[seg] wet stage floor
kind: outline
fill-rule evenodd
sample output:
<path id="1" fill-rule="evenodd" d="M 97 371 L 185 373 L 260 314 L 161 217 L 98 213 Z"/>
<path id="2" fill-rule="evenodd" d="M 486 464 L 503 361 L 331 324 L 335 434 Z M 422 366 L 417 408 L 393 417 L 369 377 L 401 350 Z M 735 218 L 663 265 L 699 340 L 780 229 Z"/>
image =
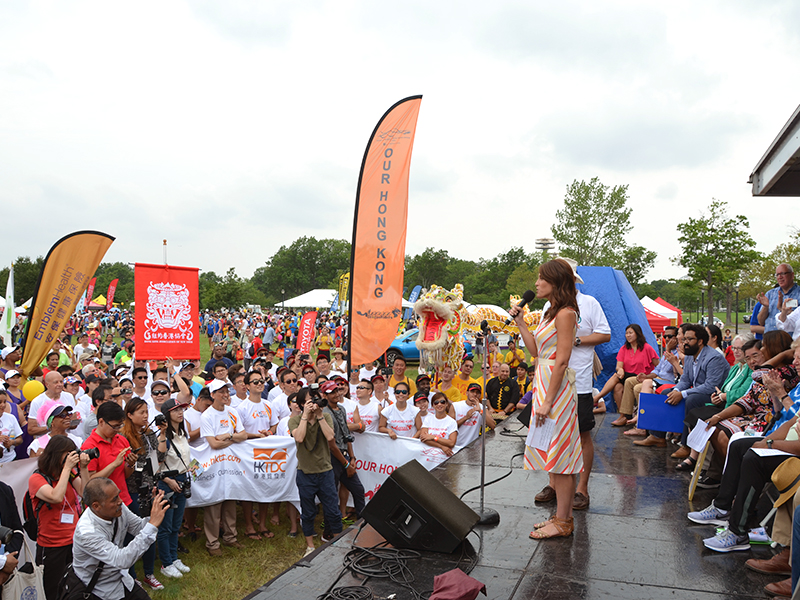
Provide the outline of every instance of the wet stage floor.
<path id="1" fill-rule="evenodd" d="M 510 476 L 486 488 L 484 504 L 500 513 L 500 525 L 478 528 L 466 538 L 470 545 L 453 555 L 426 553 L 408 562 L 417 591 L 432 591 L 434 576 L 459 566 L 465 571 L 475 563 L 470 575 L 486 585 L 488 599 L 540 600 L 595 599 L 682 599 L 765 598 L 764 586 L 785 577 L 761 575 L 743 566 L 748 558 L 770 558 L 775 552 L 768 546 L 753 546 L 751 552 L 715 553 L 705 548 L 701 540 L 714 534 L 714 527 L 690 524 L 685 513 L 707 507 L 716 491 L 698 489 L 691 504 L 688 500 L 689 474 L 674 471 L 677 461 L 668 457 L 675 448 L 639 448 L 609 423 L 616 415 L 598 415 L 594 436 L 596 457 L 589 484 L 591 503 L 587 511 L 575 512 L 574 536 L 534 542 L 528 537 L 533 524 L 549 517 L 556 506 L 535 504 L 532 497 L 547 483 L 547 473 L 523 470 L 521 457 L 513 458 Z M 310 600 L 328 591 L 342 571 L 343 558 L 352 548 L 357 529 L 352 526 L 331 544 L 327 544 L 251 594 L 248 599 Z M 524 437 L 502 435 L 500 431 L 527 433 L 513 416 L 486 437 L 486 482 L 508 473 L 511 457 L 523 451 Z M 434 475 L 458 496 L 480 482 L 480 446 L 476 442 L 433 471 Z M 397 600 L 413 598 L 413 594 L 388 580 L 371 578 L 366 583 L 378 599 L 394 593 Z M 357 537 L 357 546 L 369 547 L 382 540 L 368 525 Z M 345 572 L 335 587 L 361 585 L 364 579 Z M 468 493 L 463 500 L 475 510 L 479 504 L 479 491 Z"/>

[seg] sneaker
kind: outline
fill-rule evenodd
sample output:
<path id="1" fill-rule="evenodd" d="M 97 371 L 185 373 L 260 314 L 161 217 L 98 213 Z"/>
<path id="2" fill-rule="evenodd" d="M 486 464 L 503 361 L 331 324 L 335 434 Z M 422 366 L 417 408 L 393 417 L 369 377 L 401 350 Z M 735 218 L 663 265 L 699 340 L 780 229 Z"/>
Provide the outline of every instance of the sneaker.
<path id="1" fill-rule="evenodd" d="M 176 567 L 181 573 L 188 573 L 192 570 L 187 566 L 179 559 L 178 559 L 174 561 L 172 566 Z"/>
<path id="2" fill-rule="evenodd" d="M 324 531 L 321 535 L 321 539 L 323 543 L 326 543 L 331 541 L 335 536 L 334 534 L 328 531 Z"/>
<path id="3" fill-rule="evenodd" d="M 291 538 L 295 538 L 298 537 L 298 532 L 296 531 L 293 532 L 291 531 L 287 533 L 287 536 Z"/>
<path id="4" fill-rule="evenodd" d="M 719 479 L 714 479 L 708 476 L 701 476 L 698 480 L 696 485 L 700 488 L 705 489 L 712 489 L 719 488 L 721 483 Z"/>
<path id="5" fill-rule="evenodd" d="M 315 551 L 315 548 L 311 547 L 307 547 L 307 548 L 303 556 L 306 557 Z"/>
<path id="6" fill-rule="evenodd" d="M 208 551 L 209 555 L 213 557 L 219 557 L 223 556 L 223 551 L 219 548 L 209 548 Z"/>
<path id="7" fill-rule="evenodd" d="M 152 575 L 144 575 L 143 582 L 147 584 L 151 588 L 155 590 L 163 590 L 164 586 Z"/>
<path id="8" fill-rule="evenodd" d="M 727 526 L 729 515 L 729 511 L 724 511 L 716 508 L 713 503 L 708 507 L 701 511 L 688 513 L 687 518 L 694 523 Z"/>
<path id="9" fill-rule="evenodd" d="M 750 549 L 750 543 L 748 535 L 744 535 L 740 536 L 727 529 L 714 537 L 702 540 L 706 547 L 712 550 L 719 552 L 743 551 Z"/>
<path id="10" fill-rule="evenodd" d="M 164 576 L 172 578 L 179 578 L 183 577 L 182 572 L 176 567 L 174 563 L 171 565 L 161 567 L 161 572 Z"/>

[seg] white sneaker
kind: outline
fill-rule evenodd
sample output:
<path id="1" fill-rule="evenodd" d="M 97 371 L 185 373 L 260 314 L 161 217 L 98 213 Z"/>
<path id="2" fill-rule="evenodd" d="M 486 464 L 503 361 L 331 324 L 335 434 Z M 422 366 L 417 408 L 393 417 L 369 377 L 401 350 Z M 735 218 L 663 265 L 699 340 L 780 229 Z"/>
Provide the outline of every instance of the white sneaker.
<path id="1" fill-rule="evenodd" d="M 304 557 L 305 557 L 309 555 L 315 551 L 315 548 L 311 547 L 307 547 L 306 552 L 305 550 Z"/>
<path id="2" fill-rule="evenodd" d="M 188 573 L 192 570 L 187 566 L 179 559 L 176 559 L 172 564 L 172 566 L 176 567 L 181 573 Z"/>
<path id="3" fill-rule="evenodd" d="M 179 578 L 183 577 L 182 572 L 177 569 L 174 564 L 165 567 L 161 566 L 161 573 L 166 576 L 172 578 Z"/>

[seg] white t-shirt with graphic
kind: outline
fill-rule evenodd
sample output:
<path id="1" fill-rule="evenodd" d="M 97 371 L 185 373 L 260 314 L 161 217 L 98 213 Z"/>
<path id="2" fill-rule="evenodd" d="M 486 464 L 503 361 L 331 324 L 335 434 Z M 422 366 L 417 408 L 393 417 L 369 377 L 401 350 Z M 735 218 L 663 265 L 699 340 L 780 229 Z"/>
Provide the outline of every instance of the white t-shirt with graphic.
<path id="1" fill-rule="evenodd" d="M 359 402 L 357 406 L 361 421 L 364 425 L 364 431 L 378 432 L 380 411 L 380 405 L 375 402 L 371 401 L 365 405 Z"/>
<path id="2" fill-rule="evenodd" d="M 250 433 L 256 434 L 263 430 L 269 430 L 272 425 L 276 425 L 278 421 L 267 401 L 253 402 L 249 399 L 241 402 L 236 409 L 242 419 L 244 430 Z"/>
<path id="3" fill-rule="evenodd" d="M 240 432 L 244 430 L 241 417 L 238 414 L 236 410 L 225 405 L 221 411 L 216 410 L 213 406 L 211 406 L 202 413 L 200 429 L 201 429 L 201 437 L 205 438 L 210 437 L 214 437 L 221 434 L 231 434 Z"/>
<path id="4" fill-rule="evenodd" d="M 395 431 L 398 436 L 407 437 L 412 437 L 416 432 L 415 419 L 420 410 L 408 403 L 404 411 L 400 411 L 396 404 L 382 410 L 381 414 L 386 418 L 388 427 Z"/>
<path id="5" fill-rule="evenodd" d="M 438 419 L 434 414 L 430 413 L 422 419 L 422 427 L 428 429 L 428 433 L 441 438 L 449 438 L 450 434 L 458 429 L 456 421 L 451 417 L 446 415 L 443 419 Z"/>
<path id="6" fill-rule="evenodd" d="M 482 407 L 481 403 L 474 407 L 469 405 L 465 400 L 453 403 L 457 421 L 463 418 L 468 414 L 470 410 L 475 409 L 475 411 L 462 425 L 458 427 L 458 445 L 465 446 L 477 439 L 480 433 Z"/>

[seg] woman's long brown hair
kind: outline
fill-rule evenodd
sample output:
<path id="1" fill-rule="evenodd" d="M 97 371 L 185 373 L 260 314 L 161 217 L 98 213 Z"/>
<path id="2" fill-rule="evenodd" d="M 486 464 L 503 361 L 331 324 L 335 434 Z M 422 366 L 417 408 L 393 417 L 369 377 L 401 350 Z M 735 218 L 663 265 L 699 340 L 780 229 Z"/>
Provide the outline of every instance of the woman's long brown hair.
<path id="1" fill-rule="evenodd" d="M 542 264 L 539 268 L 539 277 L 548 283 L 553 287 L 553 291 L 549 298 L 550 306 L 544 315 L 545 321 L 552 321 L 562 308 L 572 308 L 578 314 L 577 292 L 573 270 L 565 260 L 555 259 Z"/>

